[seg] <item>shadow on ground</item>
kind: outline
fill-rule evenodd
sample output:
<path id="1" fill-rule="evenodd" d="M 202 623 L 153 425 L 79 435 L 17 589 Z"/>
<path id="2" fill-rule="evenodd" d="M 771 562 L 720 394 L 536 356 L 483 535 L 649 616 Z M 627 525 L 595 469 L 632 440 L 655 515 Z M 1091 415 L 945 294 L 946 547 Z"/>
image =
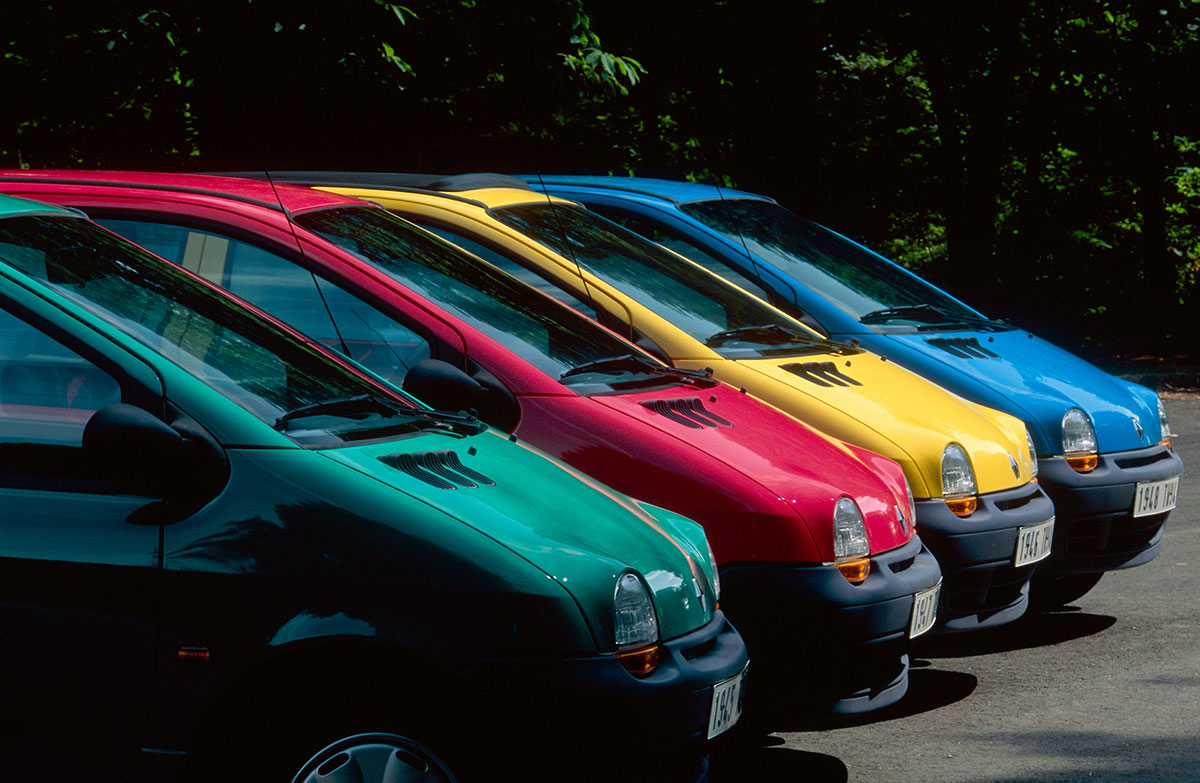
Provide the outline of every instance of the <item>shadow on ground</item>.
<path id="1" fill-rule="evenodd" d="M 1116 617 L 1081 612 L 1078 607 L 1068 606 L 1059 611 L 1028 614 L 1015 622 L 997 628 L 956 635 L 919 638 L 914 645 L 915 655 L 936 659 L 969 657 L 1053 645 L 1100 633 L 1115 624 Z"/>
<path id="2" fill-rule="evenodd" d="M 797 705 L 752 691 L 754 698 L 748 701 L 744 733 L 765 735 L 776 732 L 817 731 L 872 724 L 903 718 L 935 710 L 966 698 L 974 691 L 977 685 L 977 677 L 967 673 L 931 669 L 927 661 L 914 661 L 910 674 L 908 692 L 899 702 L 883 709 L 860 715 L 840 716 L 800 714 Z"/>
<path id="3" fill-rule="evenodd" d="M 742 734 L 720 745 L 712 752 L 708 783 L 725 783 L 750 781 L 766 783 L 804 781 L 808 783 L 846 783 L 849 777 L 847 768 L 841 760 L 829 755 L 781 747 L 784 741 L 775 736 Z"/>

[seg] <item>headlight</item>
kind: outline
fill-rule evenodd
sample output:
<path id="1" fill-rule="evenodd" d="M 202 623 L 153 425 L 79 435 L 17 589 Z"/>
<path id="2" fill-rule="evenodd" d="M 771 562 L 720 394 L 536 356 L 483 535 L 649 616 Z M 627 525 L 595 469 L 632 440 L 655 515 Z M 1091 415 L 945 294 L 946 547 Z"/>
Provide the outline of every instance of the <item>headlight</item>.
<path id="1" fill-rule="evenodd" d="M 969 457 L 963 447 L 956 443 L 948 443 L 944 449 L 941 464 L 943 497 L 949 509 L 958 516 L 968 516 L 977 509 L 977 484 Z"/>
<path id="2" fill-rule="evenodd" d="M 916 526 L 916 512 L 915 497 L 911 487 L 906 476 L 902 476 L 904 483 L 904 487 L 907 498 L 907 507 L 909 515 L 909 523 L 913 532 L 915 532 Z"/>
<path id="3" fill-rule="evenodd" d="M 714 602 L 719 602 L 721 589 L 719 572 L 718 567 L 717 560 L 711 546 L 706 537 L 705 541 L 711 566 L 711 580 L 714 593 Z"/>
<path id="4" fill-rule="evenodd" d="M 1162 402 L 1161 398 L 1157 398 L 1157 405 L 1160 422 L 1161 436 L 1161 440 L 1168 443 L 1173 434 L 1170 429 L 1166 412 Z"/>
<path id="5" fill-rule="evenodd" d="M 834 516 L 834 553 L 836 558 L 860 557 L 869 554 L 869 545 L 863 515 L 854 500 L 847 496 L 843 496 L 835 503 Z"/>
<path id="6" fill-rule="evenodd" d="M 1030 432 L 1027 426 L 1026 430 L 1027 442 L 1032 469 L 1032 475 L 1035 479 L 1038 474 L 1038 458 L 1036 448 Z"/>
<path id="7" fill-rule="evenodd" d="M 616 648 L 620 650 L 652 644 L 658 641 L 659 635 L 655 609 L 651 596 L 641 579 L 632 573 L 625 573 L 618 579 L 614 596 L 614 623 Z"/>
<path id="8" fill-rule="evenodd" d="M 1079 473 L 1089 472 L 1098 466 L 1097 441 L 1094 428 L 1087 414 L 1079 408 L 1071 408 L 1065 412 L 1062 422 L 1062 439 L 1064 455 L 1069 465 Z"/>

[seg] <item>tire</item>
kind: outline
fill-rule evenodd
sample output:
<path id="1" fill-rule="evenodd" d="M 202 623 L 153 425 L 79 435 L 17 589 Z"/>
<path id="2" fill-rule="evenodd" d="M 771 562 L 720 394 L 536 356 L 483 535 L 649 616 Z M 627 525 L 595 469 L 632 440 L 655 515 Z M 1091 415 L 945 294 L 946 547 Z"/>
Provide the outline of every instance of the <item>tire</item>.
<path id="1" fill-rule="evenodd" d="M 1075 601 L 1091 590 L 1102 578 L 1103 572 L 1096 573 L 1074 574 L 1047 578 L 1042 580 L 1035 578 L 1031 587 L 1030 600 L 1033 609 L 1041 611 L 1053 610 Z"/>
<path id="2" fill-rule="evenodd" d="M 369 733 L 349 736 L 336 741 L 317 752 L 292 778 L 292 783 L 457 783 L 457 779 L 446 764 L 431 750 L 411 739 L 397 734 L 381 733 Z"/>

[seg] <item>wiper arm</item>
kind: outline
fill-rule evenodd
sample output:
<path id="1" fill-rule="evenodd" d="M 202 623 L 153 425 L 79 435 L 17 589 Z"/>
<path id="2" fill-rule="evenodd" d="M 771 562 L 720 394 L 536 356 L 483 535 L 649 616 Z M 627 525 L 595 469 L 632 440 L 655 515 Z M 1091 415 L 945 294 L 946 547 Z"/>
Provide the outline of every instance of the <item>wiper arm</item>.
<path id="1" fill-rule="evenodd" d="M 900 306 L 872 311 L 859 318 L 862 324 L 883 323 L 893 320 L 907 318 L 929 324 L 951 324 L 956 323 L 1002 325 L 1006 324 L 1004 320 L 951 312 L 937 306 L 926 303 L 915 305 Z"/>
<path id="2" fill-rule="evenodd" d="M 431 427 L 444 426 L 456 431 L 479 432 L 486 427 L 476 416 L 462 412 L 455 413 L 444 411 L 409 408 L 402 403 L 372 394 L 363 394 L 349 397 L 332 399 L 296 408 L 277 418 L 272 428 L 281 431 L 287 429 L 287 425 L 294 420 L 321 415 L 344 416 L 350 418 L 357 414 L 382 413 L 386 419 L 399 419 L 409 422 L 418 422 Z"/>
<path id="3" fill-rule="evenodd" d="M 711 347 L 718 346 L 730 341 L 745 341 L 773 345 L 796 342 L 817 343 L 823 342 L 823 339 L 777 324 L 765 324 L 741 327 L 716 333 L 706 339 L 706 345 Z"/>
<path id="4" fill-rule="evenodd" d="M 614 373 L 631 370 L 639 370 L 655 374 L 668 375 L 682 378 L 707 379 L 711 376 L 705 372 L 681 369 L 668 366 L 646 356 L 631 353 L 601 359 L 583 364 L 566 371 L 559 376 L 560 381 L 583 374 L 592 373 Z"/>
<path id="5" fill-rule="evenodd" d="M 384 398 L 369 394 L 363 394 L 347 397 L 330 399 L 292 409 L 276 419 L 273 428 L 277 430 L 284 429 L 286 424 L 297 419 L 320 415 L 351 416 L 355 414 L 375 412 L 385 413 L 391 416 L 399 413 L 399 407 Z"/>

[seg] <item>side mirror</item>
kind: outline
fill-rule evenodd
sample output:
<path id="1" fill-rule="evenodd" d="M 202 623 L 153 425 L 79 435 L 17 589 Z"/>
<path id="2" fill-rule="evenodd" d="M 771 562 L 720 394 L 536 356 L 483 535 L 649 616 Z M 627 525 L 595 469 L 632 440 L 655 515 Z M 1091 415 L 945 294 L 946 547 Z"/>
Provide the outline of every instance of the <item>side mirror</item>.
<path id="1" fill-rule="evenodd" d="M 101 474 L 112 480 L 125 491 L 159 498 L 171 502 L 183 502 L 208 499 L 223 485 L 228 476 L 228 466 L 223 452 L 208 434 L 188 419 L 182 419 L 179 427 L 172 427 L 147 411 L 132 405 L 117 402 L 94 413 L 83 430 L 82 446 L 85 457 L 98 467 Z"/>
<path id="2" fill-rule="evenodd" d="M 474 409 L 482 420 L 493 426 L 506 431 L 514 429 L 520 417 L 519 404 L 513 395 L 486 370 L 479 370 L 474 377 L 446 362 L 434 358 L 416 363 L 407 373 L 403 382 L 403 389 L 427 404 L 437 409 L 453 411 Z"/>

